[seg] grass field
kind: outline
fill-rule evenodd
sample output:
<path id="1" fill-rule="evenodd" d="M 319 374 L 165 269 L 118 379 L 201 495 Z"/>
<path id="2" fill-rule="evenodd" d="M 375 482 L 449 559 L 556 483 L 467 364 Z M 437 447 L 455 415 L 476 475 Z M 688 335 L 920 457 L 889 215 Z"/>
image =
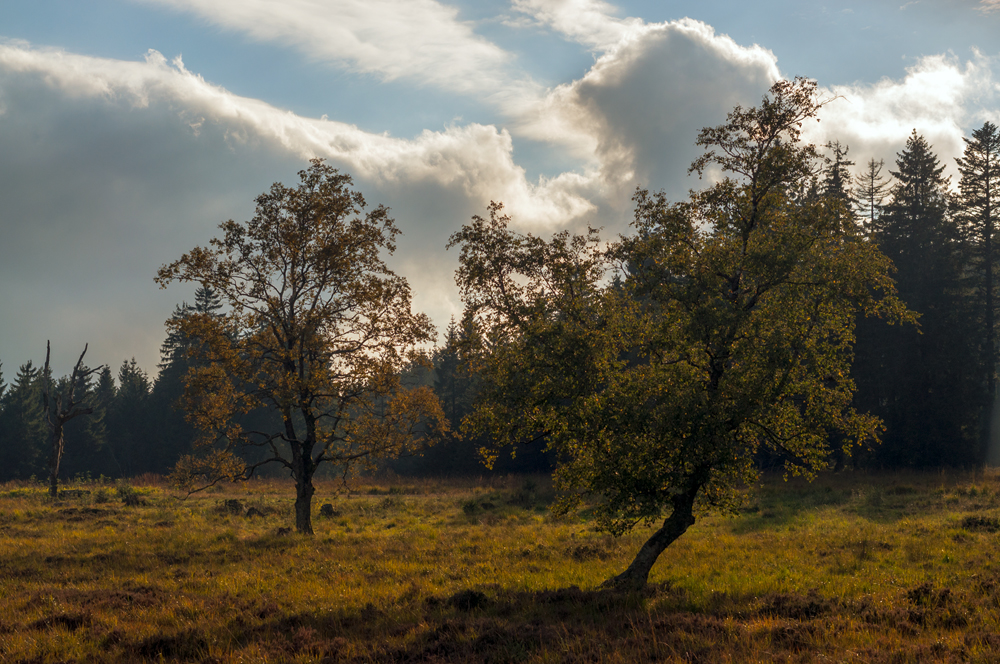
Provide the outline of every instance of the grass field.
<path id="1" fill-rule="evenodd" d="M 825 476 L 810 484 L 767 478 L 740 517 L 704 517 L 659 559 L 646 593 L 620 594 L 598 590 L 599 583 L 626 566 L 648 531 L 617 540 L 596 532 L 586 514 L 554 520 L 545 507 L 554 498 L 545 478 L 450 481 L 357 481 L 348 495 L 337 484 L 319 485 L 313 537 L 278 533 L 293 524 L 291 485 L 261 480 L 180 501 L 156 481 L 118 487 L 92 483 L 68 485 L 65 498 L 51 502 L 42 487 L 0 485 L 0 662 L 188 661 L 193 662 L 855 662 L 1000 661 L 1000 476 L 990 472 Z"/>

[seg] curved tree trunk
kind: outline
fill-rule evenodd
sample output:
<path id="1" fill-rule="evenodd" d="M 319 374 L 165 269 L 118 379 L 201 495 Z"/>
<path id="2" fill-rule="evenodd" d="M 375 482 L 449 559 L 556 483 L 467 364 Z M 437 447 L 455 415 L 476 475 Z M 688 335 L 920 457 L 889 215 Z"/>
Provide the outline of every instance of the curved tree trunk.
<path id="1" fill-rule="evenodd" d="M 694 500 L 701 485 L 696 485 L 673 499 L 673 512 L 665 520 L 661 528 L 654 533 L 643 545 L 633 561 L 624 572 L 606 581 L 602 586 L 624 590 L 640 590 L 646 586 L 650 570 L 662 552 L 696 522 L 693 514 Z"/>

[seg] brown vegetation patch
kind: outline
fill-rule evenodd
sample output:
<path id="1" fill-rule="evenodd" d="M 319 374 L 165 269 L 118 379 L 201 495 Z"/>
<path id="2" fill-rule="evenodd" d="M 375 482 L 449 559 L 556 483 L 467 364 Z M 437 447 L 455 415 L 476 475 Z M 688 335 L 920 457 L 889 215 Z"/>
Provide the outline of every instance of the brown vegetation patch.
<path id="1" fill-rule="evenodd" d="M 966 516 L 962 521 L 962 528 L 969 531 L 995 533 L 1000 531 L 1000 518 L 977 516 Z"/>
<path id="2" fill-rule="evenodd" d="M 60 517 L 69 522 L 81 522 L 90 518 L 96 518 L 108 516 L 115 513 L 111 510 L 101 508 L 85 507 L 69 507 L 56 510 L 55 514 Z"/>
<path id="3" fill-rule="evenodd" d="M 204 635 L 195 629 L 191 629 L 171 635 L 155 635 L 134 643 L 128 648 L 144 659 L 162 659 L 199 660 L 208 655 L 209 644 Z"/>
<path id="4" fill-rule="evenodd" d="M 467 589 L 458 592 L 450 597 L 447 603 L 452 606 L 462 611 L 469 611 L 486 606 L 488 602 L 487 596 L 479 590 Z"/>
<path id="5" fill-rule="evenodd" d="M 799 620 L 811 620 L 832 613 L 838 608 L 835 602 L 825 598 L 813 591 L 806 595 L 790 594 L 785 593 L 769 595 L 761 598 L 758 610 L 758 615 Z"/>
<path id="6" fill-rule="evenodd" d="M 77 589 L 56 589 L 43 593 L 36 594 L 27 602 L 26 607 L 35 607 L 48 605 L 54 602 L 96 611 L 116 611 L 130 608 L 154 606 L 165 601 L 168 595 L 158 588 L 147 586 L 133 586 L 128 588 L 110 590 L 106 589 L 81 590 Z"/>
<path id="7" fill-rule="evenodd" d="M 92 624 L 92 615 L 81 613 L 59 613 L 39 619 L 28 625 L 28 629 L 50 629 L 56 627 L 63 627 L 71 631 L 73 631 Z"/>

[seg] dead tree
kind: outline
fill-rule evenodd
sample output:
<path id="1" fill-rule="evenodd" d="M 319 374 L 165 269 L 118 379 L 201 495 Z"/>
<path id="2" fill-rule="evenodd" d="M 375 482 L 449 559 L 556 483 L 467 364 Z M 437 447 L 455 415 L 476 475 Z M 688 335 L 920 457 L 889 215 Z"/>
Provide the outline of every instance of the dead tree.
<path id="1" fill-rule="evenodd" d="M 77 397 L 76 391 L 79 386 L 85 389 L 87 378 L 103 369 L 103 365 L 90 369 L 83 366 L 83 359 L 88 347 L 87 343 L 75 366 L 68 382 L 60 394 L 53 396 L 50 368 L 50 344 L 47 340 L 46 358 L 43 373 L 43 395 L 45 419 L 49 429 L 51 447 L 49 461 L 49 495 L 53 498 L 58 498 L 58 479 L 59 469 L 64 450 L 64 427 L 67 422 L 80 415 L 90 415 L 95 410 L 91 407 L 82 405 L 85 395 Z"/>

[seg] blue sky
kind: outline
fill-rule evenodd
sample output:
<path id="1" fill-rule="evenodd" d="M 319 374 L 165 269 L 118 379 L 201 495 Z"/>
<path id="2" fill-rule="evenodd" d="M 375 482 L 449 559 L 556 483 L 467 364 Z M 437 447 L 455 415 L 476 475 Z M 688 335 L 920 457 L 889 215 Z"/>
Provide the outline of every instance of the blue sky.
<path id="1" fill-rule="evenodd" d="M 158 290 L 151 278 L 160 265 L 214 236 L 218 222 L 250 216 L 253 198 L 276 180 L 291 184 L 310 156 L 320 156 L 352 175 L 369 202 L 389 204 L 404 235 L 390 264 L 412 282 L 416 305 L 442 328 L 461 308 L 452 279 L 456 257 L 443 249 L 448 236 L 492 199 L 503 200 L 520 229 L 541 233 L 596 224 L 610 237 L 626 230 L 635 186 L 664 189 L 676 198 L 699 182 L 686 176 L 698 128 L 720 122 L 735 103 L 754 104 L 777 77 L 815 77 L 826 96 L 838 96 L 807 137 L 817 143 L 839 138 L 859 164 L 872 157 L 892 160 L 913 128 L 925 135 L 951 170 L 964 136 L 987 120 L 1000 122 L 1000 0 L 827 2 L 601 2 L 594 0 L 493 0 L 467 3 L 422 0 L 11 0 L 0 18 L 0 357 L 7 379 L 25 359 L 42 359 L 45 339 L 52 339 L 57 371 L 66 371 L 86 341 L 91 361 L 116 365 L 133 356 L 154 374 L 165 319 L 194 289 Z"/>

